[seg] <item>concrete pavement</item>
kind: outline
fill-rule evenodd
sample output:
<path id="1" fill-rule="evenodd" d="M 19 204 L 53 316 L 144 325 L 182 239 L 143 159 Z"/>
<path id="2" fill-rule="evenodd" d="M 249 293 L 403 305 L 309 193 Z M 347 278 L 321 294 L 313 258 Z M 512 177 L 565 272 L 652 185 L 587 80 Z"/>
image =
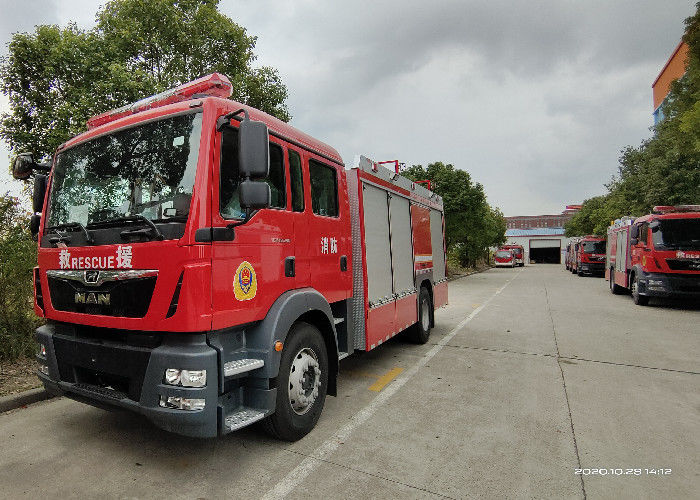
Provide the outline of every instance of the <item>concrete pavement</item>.
<path id="1" fill-rule="evenodd" d="M 628 296 L 611 296 L 603 279 L 575 277 L 557 265 L 535 265 L 520 269 L 495 269 L 450 283 L 450 306 L 438 312 L 430 344 L 417 346 L 394 339 L 371 352 L 342 361 L 338 398 L 329 398 L 316 430 L 293 445 L 275 441 L 253 428 L 213 440 L 194 440 L 162 432 L 136 415 L 107 412 L 59 398 L 0 415 L 0 496 L 203 498 L 285 496 L 292 498 L 433 498 L 548 497 L 585 498 L 692 498 L 699 489 L 700 409 L 700 308 L 636 307 Z M 397 376 L 376 393 L 377 381 L 389 372 Z M 647 469 L 671 469 L 671 474 L 651 474 Z"/>

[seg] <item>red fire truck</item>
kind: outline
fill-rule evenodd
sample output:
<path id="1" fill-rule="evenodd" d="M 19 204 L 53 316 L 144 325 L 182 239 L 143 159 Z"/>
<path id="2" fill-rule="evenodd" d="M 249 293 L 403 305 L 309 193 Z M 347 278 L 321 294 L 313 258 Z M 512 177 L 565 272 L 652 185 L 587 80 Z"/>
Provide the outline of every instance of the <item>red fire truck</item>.
<path id="1" fill-rule="evenodd" d="M 594 236 L 590 234 L 579 239 L 575 245 L 576 250 L 574 255 L 572 255 L 573 261 L 574 271 L 580 278 L 586 274 L 603 276 L 605 270 L 606 246 L 606 242 L 605 238 Z"/>
<path id="2" fill-rule="evenodd" d="M 578 242 L 580 238 L 572 238 L 567 245 L 565 255 L 565 268 L 573 273 L 576 273 L 576 257 L 578 249 Z"/>
<path id="3" fill-rule="evenodd" d="M 651 297 L 700 298 L 700 205 L 688 205 L 684 206 L 655 206 L 652 214 L 638 218 L 624 217 L 615 221 L 608 229 L 606 264 L 605 275 L 609 282 L 611 293 L 618 294 L 629 288 L 635 304 L 646 305 Z"/>
<path id="4" fill-rule="evenodd" d="M 494 263 L 495 267 L 509 267 L 513 268 L 516 267 L 516 259 L 513 250 L 509 249 L 501 249 L 503 248 L 497 250 L 494 254 Z"/>
<path id="5" fill-rule="evenodd" d="M 524 266 L 524 249 L 522 245 L 504 245 L 499 248 L 499 250 L 512 250 L 515 260 L 516 265 L 520 266 Z"/>
<path id="6" fill-rule="evenodd" d="M 434 322 L 434 310 L 447 304 L 443 203 L 438 195 L 364 157 L 347 171 L 337 150 L 256 109 L 228 100 L 232 87 L 225 75 L 213 74 L 128 106 L 89 119 L 87 131 L 59 147 L 50 165 L 35 163 L 29 154 L 18 155 L 12 167 L 16 178 L 34 177 L 34 214 L 31 225 L 38 238 L 38 265 L 34 272 L 35 312 L 47 320 L 36 332 L 40 379 L 49 391 L 97 406 L 126 408 L 142 414 L 163 429 L 200 438 L 221 435 L 263 419 L 268 430 L 280 439 L 295 440 L 309 432 L 318 420 L 327 394 L 335 395 L 339 360 L 357 351 L 370 351 L 404 330 L 415 342 L 426 343 Z"/>

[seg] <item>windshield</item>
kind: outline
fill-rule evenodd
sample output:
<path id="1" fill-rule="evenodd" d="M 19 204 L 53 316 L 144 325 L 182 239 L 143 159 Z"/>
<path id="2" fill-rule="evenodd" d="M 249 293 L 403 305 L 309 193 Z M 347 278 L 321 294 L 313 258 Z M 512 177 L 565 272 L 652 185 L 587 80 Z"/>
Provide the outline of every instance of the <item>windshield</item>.
<path id="1" fill-rule="evenodd" d="M 684 218 L 682 219 L 667 219 L 659 220 L 660 224 L 652 229 L 652 236 L 655 249 L 666 250 L 670 249 L 679 250 L 700 250 L 700 219 L 696 218 L 694 219 Z"/>
<path id="2" fill-rule="evenodd" d="M 583 252 L 593 254 L 604 254 L 606 251 L 606 241 L 584 241 L 583 244 Z"/>
<path id="3" fill-rule="evenodd" d="M 501 258 L 509 258 L 512 256 L 511 252 L 507 251 L 500 251 L 496 252 L 495 256 Z"/>
<path id="4" fill-rule="evenodd" d="M 185 220 L 188 214 L 194 183 L 201 131 L 202 113 L 189 113 L 148 123 L 111 133 L 78 145 L 59 154 L 55 162 L 47 226 L 56 226 L 76 222 L 85 225 L 128 216 L 141 215 L 152 220 Z"/>

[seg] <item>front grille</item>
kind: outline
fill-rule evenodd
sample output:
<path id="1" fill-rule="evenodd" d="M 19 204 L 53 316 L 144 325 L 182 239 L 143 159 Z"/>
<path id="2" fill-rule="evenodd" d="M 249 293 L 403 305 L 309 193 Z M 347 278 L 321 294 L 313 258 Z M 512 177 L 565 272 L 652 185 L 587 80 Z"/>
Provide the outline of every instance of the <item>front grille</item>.
<path id="1" fill-rule="evenodd" d="M 139 318 L 144 317 L 147 313 L 156 283 L 156 277 L 148 277 L 106 282 L 96 287 L 85 286 L 79 281 L 48 276 L 50 298 L 55 310 L 87 314 Z"/>
<path id="2" fill-rule="evenodd" d="M 666 259 L 668 265 L 671 270 L 684 271 L 700 271 L 700 259 Z"/>
<path id="3" fill-rule="evenodd" d="M 54 334 L 53 341 L 61 381 L 79 384 L 80 388 L 119 400 L 127 397 L 135 402 L 140 400 L 141 390 L 150 358 L 151 349 L 143 347 L 136 347 L 104 341 L 85 340 L 78 337 L 70 337 Z"/>

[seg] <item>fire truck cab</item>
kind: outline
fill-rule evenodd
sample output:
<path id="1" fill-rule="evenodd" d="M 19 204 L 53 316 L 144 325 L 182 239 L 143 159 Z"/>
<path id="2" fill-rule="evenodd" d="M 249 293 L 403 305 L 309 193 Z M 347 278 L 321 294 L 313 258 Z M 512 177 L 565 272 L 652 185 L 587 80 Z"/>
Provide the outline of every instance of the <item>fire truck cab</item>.
<path id="1" fill-rule="evenodd" d="M 326 394 L 335 395 L 339 360 L 357 351 L 369 351 L 404 330 L 413 341 L 425 343 L 434 324 L 434 310 L 447 303 L 443 209 L 441 197 L 364 157 L 347 171 L 337 150 L 263 112 L 230 100 L 232 86 L 226 76 L 213 74 L 164 93 L 89 119 L 87 131 L 59 147 L 50 166 L 36 164 L 30 155 L 19 155 L 12 166 L 16 179 L 34 175 L 34 212 L 32 227 L 38 238 L 38 264 L 34 272 L 36 314 L 47 319 L 37 331 L 39 377 L 48 391 L 101 407 L 128 409 L 140 413 L 161 428 L 196 438 L 218 436 L 261 420 L 272 434 L 284 440 L 297 440 L 313 428 L 321 414 Z"/>
<path id="2" fill-rule="evenodd" d="M 687 205 L 685 206 L 655 206 L 651 214 L 638 218 L 624 217 L 615 221 L 608 229 L 608 244 L 606 262 L 606 277 L 609 281 L 611 293 L 618 294 L 628 289 L 637 305 L 646 305 L 651 297 L 680 298 L 700 299 L 700 205 Z"/>
<path id="3" fill-rule="evenodd" d="M 512 250 L 515 260 L 516 265 L 520 266 L 520 267 L 524 266 L 524 247 L 521 245 L 504 245 L 499 248 L 499 250 Z"/>
<path id="4" fill-rule="evenodd" d="M 576 253 L 572 255 L 574 262 L 573 267 L 580 278 L 586 274 L 603 276 L 605 269 L 606 242 L 605 238 L 589 235 L 579 239 L 576 244 Z"/>

